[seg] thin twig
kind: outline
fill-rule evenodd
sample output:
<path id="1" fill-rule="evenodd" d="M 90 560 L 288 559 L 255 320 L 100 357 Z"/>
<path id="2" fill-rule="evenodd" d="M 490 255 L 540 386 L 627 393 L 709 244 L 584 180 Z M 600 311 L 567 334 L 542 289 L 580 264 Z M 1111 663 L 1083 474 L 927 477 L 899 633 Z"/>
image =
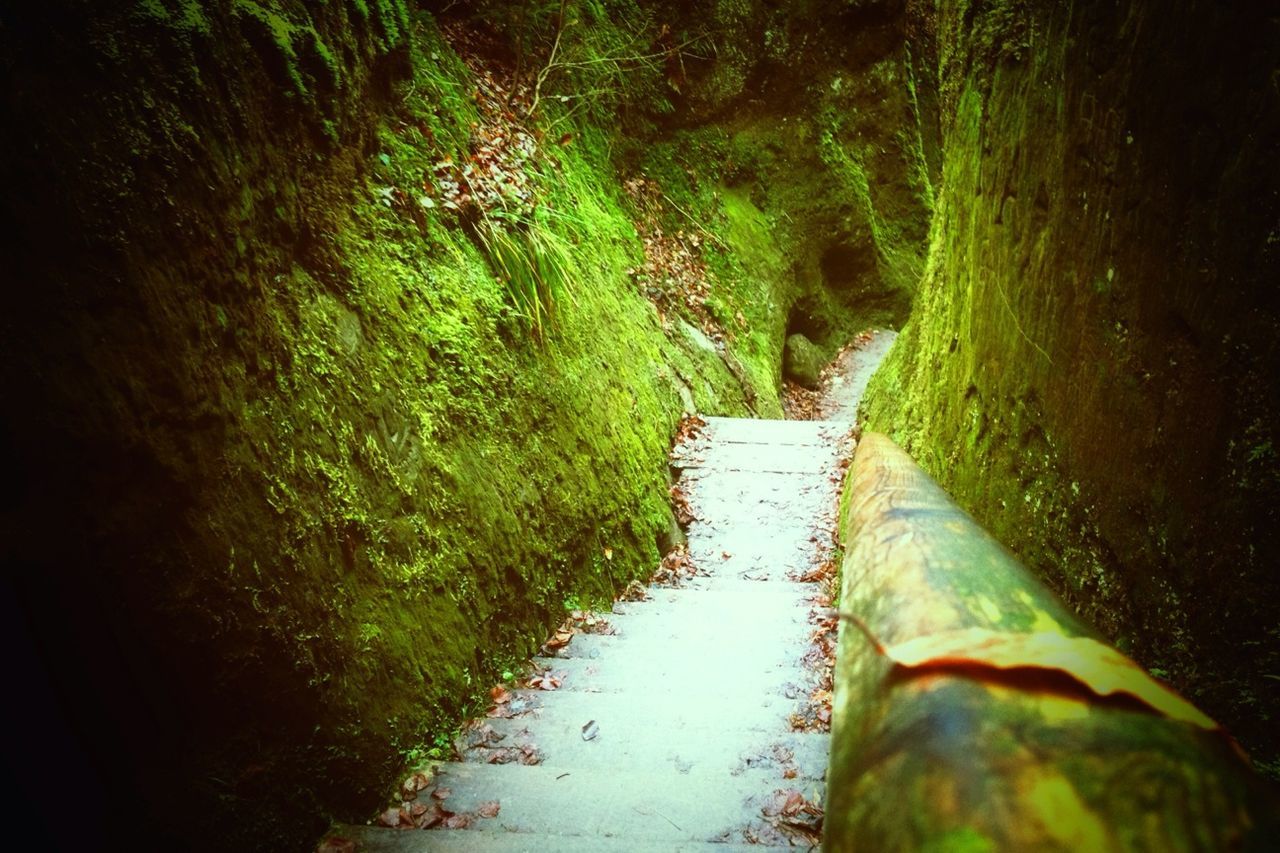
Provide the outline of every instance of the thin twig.
<path id="1" fill-rule="evenodd" d="M 993 281 L 1012 320 L 1018 333 L 1046 359 L 1052 367 L 1054 361 L 1045 350 L 1031 338 L 1027 334 L 1023 329 L 1015 313 L 1012 308 L 1003 288 L 998 279 L 993 276 Z"/>
<path id="2" fill-rule="evenodd" d="M 664 192 L 659 190 L 660 195 L 673 207 L 684 216 L 700 231 L 709 239 L 727 251 L 730 248 L 719 237 L 709 231 L 695 218 L 681 207 Z"/>
<path id="3" fill-rule="evenodd" d="M 663 818 L 665 820 L 678 831 L 683 832 L 685 831 L 667 816 L 659 811 L 655 810 L 644 811 L 638 807 L 633 807 L 633 810 L 644 816 L 651 816 L 656 815 Z"/>
<path id="4" fill-rule="evenodd" d="M 536 78 L 532 102 L 529 111 L 529 116 L 535 114 L 540 101 L 541 89 L 551 71 L 555 66 L 555 62 L 559 49 L 565 26 L 565 15 L 567 0 L 561 0 L 557 21 L 556 35 L 553 44 L 546 66 L 540 71 Z"/>

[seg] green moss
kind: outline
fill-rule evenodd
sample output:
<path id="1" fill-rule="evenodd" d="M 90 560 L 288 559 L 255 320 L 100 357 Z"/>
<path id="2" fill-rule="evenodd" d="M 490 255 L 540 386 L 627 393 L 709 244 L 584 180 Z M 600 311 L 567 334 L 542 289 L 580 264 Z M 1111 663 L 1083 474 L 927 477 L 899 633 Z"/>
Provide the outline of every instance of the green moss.
<path id="1" fill-rule="evenodd" d="M 1168 118 L 1201 83 L 1227 73 L 1199 50 L 1211 40 L 1185 25 L 1192 19 L 1218 33 L 1235 28 L 1190 12 L 1137 38 L 1151 54 L 1185 56 L 1178 69 L 1146 60 L 1129 30 L 1102 14 L 1079 19 L 1021 4 L 949 3 L 937 21 L 944 158 L 924 278 L 910 322 L 867 392 L 866 415 L 871 427 L 889 432 L 1081 613 L 1120 646 L 1162 673 L 1267 755 L 1277 749 L 1259 697 L 1280 694 L 1240 664 L 1237 649 L 1247 646 L 1267 661 L 1280 659 L 1270 617 L 1251 602 L 1275 596 L 1258 556 L 1275 548 L 1274 525 L 1256 510 L 1280 489 L 1270 446 L 1277 391 L 1255 374 L 1259 330 L 1276 328 L 1275 312 L 1257 306 L 1259 265 L 1241 260 L 1263 244 L 1272 224 L 1247 213 L 1246 189 L 1234 179 L 1244 161 L 1266 161 L 1239 133 L 1240 148 L 1230 155 L 1152 141 L 1168 138 Z M 1151 185 L 1188 204 L 1186 221 L 1175 224 L 1136 211 Z M 1210 244 L 1236 286 L 1207 290 L 1198 259 Z M 1225 128 L 1250 111 L 1242 101 L 1205 94 Z M 1261 81 L 1265 62 L 1255 57 L 1236 65 L 1236 72 Z M 1191 198 L 1239 200 L 1231 208 L 1191 203 Z M 1223 238 L 1216 223 L 1229 216 L 1238 238 Z M 1241 342 L 1237 318 L 1259 318 Z M 1103 56 L 1085 74 L 1079 58 Z"/>
<path id="2" fill-rule="evenodd" d="M 382 31 L 382 43 L 384 50 L 391 50 L 406 43 L 410 28 L 410 18 L 405 0 L 373 0 L 374 16 Z M 362 0 L 356 8 L 365 7 L 360 13 L 367 18 L 369 11 Z"/>
<path id="3" fill-rule="evenodd" d="M 211 31 L 210 22 L 199 0 L 141 0 L 136 7 L 138 14 L 181 32 L 192 34 L 209 35 Z"/>
<path id="4" fill-rule="evenodd" d="M 299 28 L 282 15 L 251 0 L 235 0 L 234 9 L 238 16 L 251 27 L 248 34 L 251 39 L 261 38 L 273 47 L 276 54 L 273 58 L 283 70 L 294 92 L 301 96 L 308 95 L 308 90 L 299 67 L 299 59 L 294 45 L 295 33 Z"/>

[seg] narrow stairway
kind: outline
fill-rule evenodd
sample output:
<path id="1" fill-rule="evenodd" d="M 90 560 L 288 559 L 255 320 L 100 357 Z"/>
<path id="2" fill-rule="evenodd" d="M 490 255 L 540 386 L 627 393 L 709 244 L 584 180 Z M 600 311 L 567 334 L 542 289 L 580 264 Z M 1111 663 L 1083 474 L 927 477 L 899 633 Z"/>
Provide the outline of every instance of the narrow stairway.
<path id="1" fill-rule="evenodd" d="M 810 846 L 817 841 L 830 736 L 805 730 L 806 711 L 820 674 L 814 668 L 814 621 L 829 613 L 818 582 L 802 581 L 831 558 L 835 515 L 844 459 L 850 451 L 849 423 L 709 418 L 674 450 L 672 463 L 694 519 L 688 526 L 689 571 L 670 584 L 649 586 L 642 600 L 619 602 L 596 628 L 610 633 L 577 633 L 551 657 L 534 659 L 558 685 L 556 689 L 510 690 L 492 718 L 476 723 L 464 734 L 463 761 L 442 764 L 405 808 L 466 815 L 457 829 L 406 830 L 381 827 L 343 827 L 336 833 L 371 851 L 601 851 L 742 850 L 770 846 Z"/>

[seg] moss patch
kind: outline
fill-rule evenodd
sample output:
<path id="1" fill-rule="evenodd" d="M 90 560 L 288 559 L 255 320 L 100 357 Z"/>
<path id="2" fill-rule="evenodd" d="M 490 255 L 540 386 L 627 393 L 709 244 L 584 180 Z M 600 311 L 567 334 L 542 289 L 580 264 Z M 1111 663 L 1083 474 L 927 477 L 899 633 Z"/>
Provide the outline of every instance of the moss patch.
<path id="1" fill-rule="evenodd" d="M 944 161 L 925 276 L 912 318 L 865 398 L 869 427 L 891 433 L 986 525 L 1116 644 L 1191 695 L 1269 763 L 1278 749 L 1272 717 L 1279 704 L 1280 629 L 1271 603 L 1276 600 L 1277 475 L 1268 450 L 1277 412 L 1276 353 L 1278 315 L 1269 288 L 1278 266 L 1270 235 L 1274 227 L 1272 148 L 1261 141 L 1280 115 L 1243 94 L 1265 84 L 1270 59 L 1251 21 L 1186 10 L 1168 18 L 1139 6 L 1127 17 L 1100 10 L 1069 16 L 1016 4 L 943 3 L 936 23 Z M 1220 65 L 1216 46 L 1232 56 Z M 1188 129 L 1218 127 L 1214 135 Z"/>

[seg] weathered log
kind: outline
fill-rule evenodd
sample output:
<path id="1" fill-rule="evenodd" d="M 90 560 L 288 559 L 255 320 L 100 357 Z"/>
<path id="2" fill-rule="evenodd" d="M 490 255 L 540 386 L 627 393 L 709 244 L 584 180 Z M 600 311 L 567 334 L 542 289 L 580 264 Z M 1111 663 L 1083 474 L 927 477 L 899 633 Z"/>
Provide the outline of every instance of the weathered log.
<path id="1" fill-rule="evenodd" d="M 863 435 L 851 468 L 841 526 L 846 543 L 826 814 L 825 850 L 1159 850 L 1273 849 L 1280 836 L 1280 800 L 1274 787 L 1257 775 L 1227 732 L 1108 645 L 1070 612 L 886 436 Z"/>

